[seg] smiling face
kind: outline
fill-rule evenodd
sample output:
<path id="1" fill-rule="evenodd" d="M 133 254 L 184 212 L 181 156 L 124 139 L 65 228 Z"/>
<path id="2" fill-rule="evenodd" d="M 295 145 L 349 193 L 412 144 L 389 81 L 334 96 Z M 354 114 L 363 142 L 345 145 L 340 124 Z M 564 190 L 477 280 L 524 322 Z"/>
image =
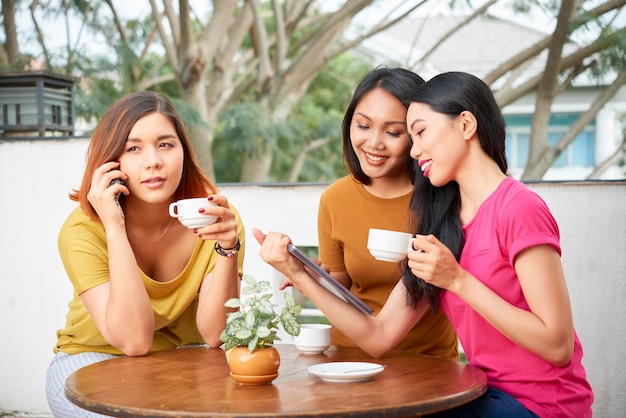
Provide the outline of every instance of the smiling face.
<path id="1" fill-rule="evenodd" d="M 182 178 L 184 154 L 183 148 L 174 125 L 168 118 L 159 113 L 151 113 L 139 119 L 129 133 L 125 149 L 120 158 L 120 169 L 129 176 L 126 183 L 131 193 L 127 198 L 140 200 L 151 203 L 160 203 L 169 202 L 177 189 Z"/>
<path id="2" fill-rule="evenodd" d="M 412 103 L 409 107 L 407 114 L 407 124 L 413 143 L 410 153 L 412 158 L 416 160 L 425 177 L 427 177 L 434 186 L 439 187 L 444 185 L 453 180 L 457 180 L 457 176 L 463 165 L 464 159 L 469 153 L 469 142 L 465 140 L 466 136 L 464 130 L 464 119 L 462 115 L 452 119 L 447 115 L 433 111 L 429 106 L 421 103 Z"/>
<path id="3" fill-rule="evenodd" d="M 352 147 L 358 159 L 364 173 L 374 181 L 384 177 L 398 177 L 405 176 L 404 172 L 409 146 L 409 140 L 406 128 L 406 109 L 398 99 L 382 88 L 375 88 L 364 95 L 356 106 L 350 127 L 350 138 Z"/>

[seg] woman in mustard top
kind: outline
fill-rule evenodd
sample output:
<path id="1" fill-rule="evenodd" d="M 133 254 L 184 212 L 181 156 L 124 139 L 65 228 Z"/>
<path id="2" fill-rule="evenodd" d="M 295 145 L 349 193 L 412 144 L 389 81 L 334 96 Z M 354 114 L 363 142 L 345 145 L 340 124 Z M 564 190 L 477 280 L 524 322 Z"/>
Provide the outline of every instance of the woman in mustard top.
<path id="1" fill-rule="evenodd" d="M 410 142 L 406 124 L 406 114 L 411 93 L 425 81 L 416 74 L 403 68 L 379 68 L 370 72 L 357 87 L 343 119 L 343 152 L 350 174 L 331 184 L 321 196 L 318 217 L 319 253 L 320 261 L 329 268 L 331 276 L 370 306 L 378 314 L 403 274 L 398 264 L 375 260 L 366 248 L 369 228 L 385 229 L 409 232 L 409 209 L 416 166 L 409 153 Z M 442 312 L 426 311 L 404 339 L 394 349 L 458 359 L 457 339 L 454 330 Z M 333 333 L 333 344 L 341 346 L 357 346 L 335 327 Z"/>
<path id="2" fill-rule="evenodd" d="M 80 188 L 69 196 L 80 205 L 70 213 L 60 230 L 58 244 L 61 258 L 74 290 L 67 315 L 65 327 L 57 332 L 58 340 L 54 350 L 56 354 L 48 369 L 46 386 L 49 406 L 55 416 L 94 416 L 70 403 L 64 395 L 65 380 L 74 371 L 89 364 L 119 355 L 142 356 L 154 351 L 192 344 L 207 344 L 210 348 L 222 345 L 219 336 L 225 325 L 227 310 L 223 303 L 231 297 L 238 297 L 243 258 L 244 227 L 236 210 L 203 173 L 197 161 L 181 118 L 169 100 L 153 92 L 138 92 L 126 96 L 112 106 L 95 129 L 89 146 L 86 167 Z M 188 229 L 169 214 L 169 203 L 192 197 L 207 197 L 207 205 L 198 212 L 217 217 L 217 222 L 195 229 Z"/>

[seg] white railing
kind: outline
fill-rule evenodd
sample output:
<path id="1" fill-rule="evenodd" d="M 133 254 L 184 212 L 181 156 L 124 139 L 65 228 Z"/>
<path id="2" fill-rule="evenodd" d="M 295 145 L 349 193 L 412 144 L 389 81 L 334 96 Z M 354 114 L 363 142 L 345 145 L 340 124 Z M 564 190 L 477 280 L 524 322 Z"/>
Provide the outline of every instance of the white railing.
<path id="1" fill-rule="evenodd" d="M 82 174 L 86 141 L 28 141 L 0 142 L 0 232 L 0 278 L 2 285 L 0 300 L 0 316 L 3 320 L 3 342 L 0 346 L 0 411 L 20 411 L 25 414 L 49 416 L 45 395 L 45 374 L 56 338 L 55 331 L 63 326 L 68 301 L 72 291 L 58 256 L 56 241 L 59 228 L 74 204 L 67 197 L 68 190 L 78 186 Z M 594 415 L 598 417 L 621 416 L 626 408 L 626 398 L 622 393 L 626 383 L 623 362 L 626 343 L 626 325 L 623 306 L 626 294 L 626 181 L 615 182 L 539 183 L 528 185 L 545 199 L 559 222 L 562 240 L 563 262 L 571 298 L 576 328 L 584 347 L 584 363 L 596 396 Z M 221 185 L 221 190 L 240 211 L 246 227 L 245 271 L 260 279 L 270 279 L 277 285 L 281 277 L 258 257 L 259 246 L 251 235 L 252 227 L 289 233 L 298 246 L 317 246 L 316 220 L 319 197 L 326 184 L 246 185 Z"/>

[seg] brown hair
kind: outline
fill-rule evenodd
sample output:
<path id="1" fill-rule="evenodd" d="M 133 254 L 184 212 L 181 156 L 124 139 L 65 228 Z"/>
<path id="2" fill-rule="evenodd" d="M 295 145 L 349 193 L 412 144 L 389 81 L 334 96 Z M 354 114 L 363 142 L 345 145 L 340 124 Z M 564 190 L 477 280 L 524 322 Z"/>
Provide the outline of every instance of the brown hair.
<path id="1" fill-rule="evenodd" d="M 80 189 L 74 190 L 69 196 L 71 200 L 78 201 L 85 212 L 92 218 L 98 220 L 98 215 L 88 200 L 87 196 L 95 169 L 108 162 L 118 160 L 125 149 L 128 136 L 135 123 L 144 116 L 153 113 L 160 113 L 169 119 L 173 124 L 181 141 L 184 152 L 183 171 L 181 181 L 174 195 L 174 200 L 191 197 L 197 197 L 217 192 L 217 188 L 209 179 L 200 166 L 194 153 L 192 145 L 183 122 L 172 102 L 162 95 L 153 92 L 144 91 L 129 94 L 116 102 L 105 114 L 94 131 L 88 148 L 86 165 Z"/>

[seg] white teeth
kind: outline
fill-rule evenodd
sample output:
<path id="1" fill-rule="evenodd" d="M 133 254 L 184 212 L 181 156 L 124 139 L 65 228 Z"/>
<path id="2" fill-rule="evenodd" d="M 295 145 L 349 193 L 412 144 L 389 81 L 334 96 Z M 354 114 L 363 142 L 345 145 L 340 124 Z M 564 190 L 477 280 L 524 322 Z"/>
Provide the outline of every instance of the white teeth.
<path id="1" fill-rule="evenodd" d="M 424 171 L 432 165 L 432 161 L 430 160 L 426 162 L 420 167 L 422 171 Z"/>
<path id="2" fill-rule="evenodd" d="M 365 153 L 366 157 L 371 160 L 374 161 L 381 161 L 387 159 L 387 157 L 380 156 L 376 156 L 368 153 Z"/>

